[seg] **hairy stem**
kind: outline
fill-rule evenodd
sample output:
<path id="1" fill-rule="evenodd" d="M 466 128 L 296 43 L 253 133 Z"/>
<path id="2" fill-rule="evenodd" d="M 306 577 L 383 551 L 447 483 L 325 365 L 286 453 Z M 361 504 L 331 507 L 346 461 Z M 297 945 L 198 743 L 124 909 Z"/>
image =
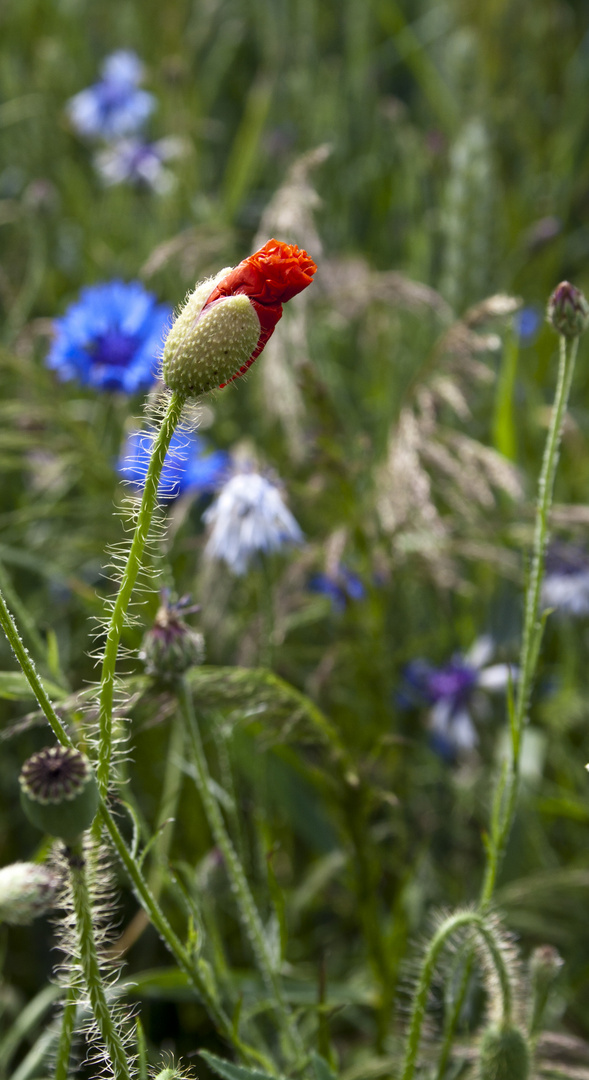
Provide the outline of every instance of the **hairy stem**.
<path id="1" fill-rule="evenodd" d="M 61 744 L 70 747 L 74 746 L 72 741 L 57 715 L 34 665 L 33 661 L 20 636 L 13 617 L 8 608 L 1 592 L 0 593 L 0 624 L 19 664 L 44 714 L 56 737 Z"/>
<path id="2" fill-rule="evenodd" d="M 487 955 L 494 968 L 499 982 L 502 1006 L 502 1019 L 505 1024 L 510 1023 L 513 1004 L 513 994 L 510 978 L 503 957 L 495 939 L 482 914 L 476 911 L 462 911 L 449 916 L 438 929 L 430 941 L 422 963 L 417 987 L 413 997 L 411 1017 L 404 1058 L 401 1080 L 412 1080 L 415 1068 L 430 986 L 438 959 L 449 938 L 458 930 L 470 925 L 484 945 Z"/>
<path id="3" fill-rule="evenodd" d="M 132 594 L 142 562 L 145 547 L 157 499 L 157 492 L 165 457 L 185 403 L 183 396 L 174 391 L 170 398 L 167 409 L 154 442 L 147 472 L 144 489 L 131 546 L 116 600 L 113 607 L 106 640 L 101 679 L 99 702 L 99 728 L 100 736 L 97 769 L 97 777 L 102 796 L 106 794 L 109 782 L 113 740 L 112 720 L 115 674 L 119 643 Z"/>
<path id="4" fill-rule="evenodd" d="M 115 1080 L 131 1080 L 131 1073 L 127 1056 L 121 1037 L 108 1005 L 95 942 L 91 900 L 89 893 L 82 843 L 79 842 L 68 849 L 71 888 L 76 924 L 77 941 L 81 968 L 92 1011 L 109 1057 Z"/>
<path id="5" fill-rule="evenodd" d="M 563 425 L 571 387 L 578 345 L 578 337 L 570 342 L 561 335 L 557 384 L 538 485 L 531 567 L 526 591 L 524 625 L 516 698 L 510 719 L 512 754 L 510 772 L 501 774 L 494 794 L 491 829 L 487 844 L 487 865 L 480 898 L 481 907 L 488 905 L 492 897 L 497 875 L 514 819 L 519 785 L 519 764 L 523 731 L 538 660 L 544 625 L 540 612 L 541 591 L 544 569 L 549 517 L 551 508 Z"/>
<path id="6" fill-rule="evenodd" d="M 78 993 L 77 987 L 69 986 L 64 1004 L 61 1027 L 57 1051 L 54 1080 L 68 1080 L 71 1049 L 76 1016 Z"/>

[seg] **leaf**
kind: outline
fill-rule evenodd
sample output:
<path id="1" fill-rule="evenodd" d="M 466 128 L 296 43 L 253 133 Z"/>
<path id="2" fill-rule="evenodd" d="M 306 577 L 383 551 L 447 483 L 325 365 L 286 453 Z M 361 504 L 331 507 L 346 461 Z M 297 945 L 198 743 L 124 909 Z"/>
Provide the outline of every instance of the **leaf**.
<path id="1" fill-rule="evenodd" d="M 0 698 L 8 700 L 36 700 L 28 681 L 22 671 L 0 671 Z M 66 692 L 61 688 L 52 683 L 44 681 L 45 688 L 50 697 L 60 701 L 66 696 Z"/>
<path id="2" fill-rule="evenodd" d="M 207 1051 L 201 1050 L 200 1055 L 215 1072 L 225 1080 L 286 1080 L 282 1077 L 278 1077 L 266 1072 L 234 1064 L 218 1057 Z"/>
<path id="3" fill-rule="evenodd" d="M 313 1051 L 311 1054 L 311 1059 L 315 1075 L 315 1080 L 336 1080 L 336 1075 L 331 1068 L 327 1060 L 317 1052 Z"/>

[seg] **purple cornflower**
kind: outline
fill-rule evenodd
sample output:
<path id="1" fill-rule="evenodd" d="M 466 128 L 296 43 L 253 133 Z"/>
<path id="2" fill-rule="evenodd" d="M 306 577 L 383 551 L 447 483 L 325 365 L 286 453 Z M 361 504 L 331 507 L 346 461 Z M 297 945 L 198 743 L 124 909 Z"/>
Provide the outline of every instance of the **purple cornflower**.
<path id="1" fill-rule="evenodd" d="M 402 696 L 404 704 L 429 706 L 427 723 L 432 737 L 432 744 L 442 757 L 452 761 L 458 755 L 472 751 L 478 742 L 478 736 L 471 716 L 471 707 L 475 693 L 479 689 L 491 691 L 506 689 L 510 676 L 514 679 L 514 673 L 507 664 L 488 665 L 492 650 L 492 640 L 484 636 L 478 640 L 466 655 L 456 654 L 448 663 L 437 668 L 423 660 L 412 661 L 405 669 Z"/>
<path id="2" fill-rule="evenodd" d="M 182 154 L 182 145 L 179 139 L 170 137 L 149 143 L 138 136 L 118 140 L 97 153 L 95 157 L 96 168 L 105 184 L 109 186 L 125 183 L 150 189 L 161 195 L 166 194 L 173 188 L 175 181 L 173 174 L 162 163 Z"/>
<path id="3" fill-rule="evenodd" d="M 170 502 L 185 492 L 202 493 L 213 490 L 219 486 L 227 472 L 229 464 L 229 456 L 225 451 L 209 451 L 205 440 L 193 432 L 176 431 L 172 438 L 164 463 L 158 489 L 159 502 Z M 154 435 L 146 430 L 130 434 L 118 464 L 118 472 L 139 490 L 143 488 L 152 449 Z"/>
<path id="4" fill-rule="evenodd" d="M 344 611 L 349 601 L 358 601 L 364 599 L 366 592 L 365 588 L 360 578 L 341 563 L 335 570 L 319 573 L 313 576 L 309 583 L 309 590 L 328 596 L 331 600 L 334 610 L 340 612 Z"/>
<path id="5" fill-rule="evenodd" d="M 70 120 L 77 133 L 86 137 L 108 140 L 132 134 L 140 130 L 151 114 L 156 103 L 153 95 L 139 88 L 144 72 L 144 68 L 136 54 L 130 51 L 122 50 L 112 54 L 105 60 L 101 71 L 102 77 L 98 82 L 75 95 L 66 105 Z"/>
<path id="6" fill-rule="evenodd" d="M 586 551 L 574 545 L 555 541 L 548 549 L 545 564 L 545 575 L 542 587 L 541 599 L 544 609 L 554 609 L 560 613 L 580 617 L 589 615 L 589 557 Z"/>
<path id="7" fill-rule="evenodd" d="M 105 391 L 117 391 L 130 394 L 147 389 L 155 382 L 158 358 L 172 314 L 170 307 L 158 304 L 156 297 L 137 282 L 126 283 L 116 280 L 83 288 L 78 300 L 69 306 L 64 316 L 55 320 L 55 336 L 46 360 L 47 365 L 63 380 L 77 379 L 81 384 Z"/>

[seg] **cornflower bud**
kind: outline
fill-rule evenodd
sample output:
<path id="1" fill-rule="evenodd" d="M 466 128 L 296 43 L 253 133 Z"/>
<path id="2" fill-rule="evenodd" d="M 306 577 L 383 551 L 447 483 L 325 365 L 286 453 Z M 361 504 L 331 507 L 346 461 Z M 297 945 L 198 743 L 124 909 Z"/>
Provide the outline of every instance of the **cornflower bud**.
<path id="1" fill-rule="evenodd" d="M 547 311 L 547 319 L 558 333 L 567 338 L 576 338 L 584 332 L 589 324 L 589 304 L 580 290 L 566 281 L 562 281 L 556 288 L 549 299 Z"/>
<path id="2" fill-rule="evenodd" d="M 28 862 L 16 862 L 0 869 L 0 921 L 12 925 L 29 925 L 35 918 L 44 914 L 53 907 L 61 883 L 59 875 L 47 865 Z"/>
<path id="3" fill-rule="evenodd" d="M 180 611 L 195 611 L 199 608 L 186 608 L 187 597 L 171 605 L 165 592 L 152 627 L 145 635 L 139 656 L 145 663 L 147 674 L 171 681 L 180 676 L 189 668 L 202 663 L 204 656 L 204 636 L 192 628 L 180 617 Z"/>
<path id="4" fill-rule="evenodd" d="M 488 1026 L 483 1034 L 479 1048 L 478 1072 L 479 1080 L 527 1080 L 530 1070 L 530 1054 L 527 1042 L 520 1029 L 510 1024 Z"/>
<path id="5" fill-rule="evenodd" d="M 74 842 L 91 824 L 97 811 L 99 799 L 97 783 L 89 761 L 86 756 L 76 749 L 60 745 L 46 748 L 33 755 L 23 765 L 19 779 L 21 788 L 21 801 L 23 809 L 29 820 L 40 829 L 69 843 Z"/>
<path id="6" fill-rule="evenodd" d="M 282 305 L 309 285 L 317 268 L 310 256 L 295 245 L 290 245 L 271 239 L 259 250 L 232 269 L 222 270 L 217 276 L 198 285 L 173 324 L 164 345 L 162 372 L 164 381 L 169 388 L 188 397 L 196 397 L 216 387 L 222 387 L 244 374 L 264 348 L 282 314 Z"/>

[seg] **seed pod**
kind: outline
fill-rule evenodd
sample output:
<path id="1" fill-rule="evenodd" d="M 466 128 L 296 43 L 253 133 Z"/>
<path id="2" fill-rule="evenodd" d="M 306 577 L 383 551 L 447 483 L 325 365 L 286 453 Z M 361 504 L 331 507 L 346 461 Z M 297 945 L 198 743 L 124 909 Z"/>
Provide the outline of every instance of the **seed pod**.
<path id="1" fill-rule="evenodd" d="M 0 921 L 12 925 L 29 925 L 35 918 L 44 914 L 52 908 L 61 883 L 59 875 L 48 865 L 28 862 L 16 862 L 0 869 Z"/>
<path id="2" fill-rule="evenodd" d="M 32 823 L 45 832 L 71 843 L 91 825 L 97 811 L 99 800 L 97 783 L 89 761 L 86 756 L 76 749 L 60 745 L 46 748 L 33 755 L 24 764 L 20 774 L 21 800 L 24 812 Z"/>
<path id="3" fill-rule="evenodd" d="M 530 1053 L 526 1039 L 520 1029 L 510 1024 L 489 1026 L 484 1032 L 479 1047 L 478 1075 L 480 1080 L 528 1080 L 530 1069 Z"/>

